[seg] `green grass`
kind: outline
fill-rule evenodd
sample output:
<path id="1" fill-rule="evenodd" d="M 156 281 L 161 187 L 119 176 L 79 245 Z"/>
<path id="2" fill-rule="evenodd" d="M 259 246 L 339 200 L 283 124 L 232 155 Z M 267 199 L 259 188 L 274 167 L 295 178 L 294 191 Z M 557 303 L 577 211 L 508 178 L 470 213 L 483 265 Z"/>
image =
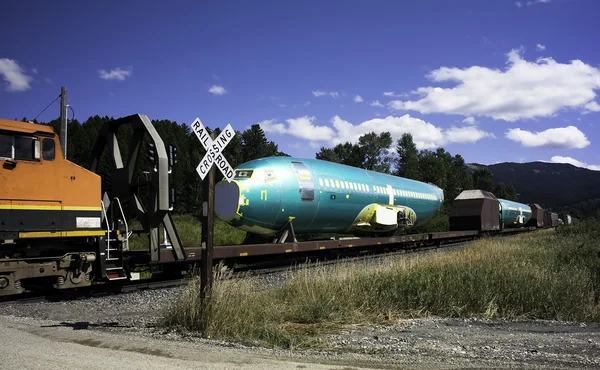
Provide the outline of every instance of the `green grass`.
<path id="1" fill-rule="evenodd" d="M 201 242 L 201 221 L 192 215 L 174 215 L 173 218 L 177 231 L 183 247 L 199 247 Z M 246 233 L 231 226 L 215 217 L 214 232 L 213 237 L 215 246 L 241 244 Z M 129 243 L 131 250 L 148 249 L 148 239 L 147 235 L 142 233 L 138 235 L 131 235 Z M 136 220 L 129 225 L 129 230 L 142 230 L 141 224 Z M 163 233 L 161 227 L 160 236 L 160 241 L 163 242 Z"/>
<path id="2" fill-rule="evenodd" d="M 291 272 L 284 285 L 266 288 L 253 279 L 231 279 L 221 271 L 216 277 L 212 298 L 201 317 L 197 279 L 193 280 L 180 298 L 164 311 L 161 325 L 182 330 L 197 331 L 204 319 L 207 326 L 205 336 L 291 348 L 309 346 L 315 343 L 317 334 L 352 324 L 390 323 L 400 318 L 419 317 L 430 315 L 453 317 L 477 316 L 485 318 L 574 320 L 581 321 L 599 321 L 600 311 L 597 300 L 600 283 L 600 260 L 598 256 L 600 232 L 598 222 L 587 222 L 574 226 L 507 237 L 481 239 L 459 251 L 387 258 L 376 265 L 362 262 L 341 263 L 333 267 L 301 268 Z"/>

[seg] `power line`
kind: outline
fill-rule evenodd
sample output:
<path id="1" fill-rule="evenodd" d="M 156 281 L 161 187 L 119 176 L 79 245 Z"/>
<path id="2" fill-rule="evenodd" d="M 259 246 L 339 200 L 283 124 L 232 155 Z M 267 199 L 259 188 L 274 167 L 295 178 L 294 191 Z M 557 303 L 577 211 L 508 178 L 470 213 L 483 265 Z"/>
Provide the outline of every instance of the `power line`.
<path id="1" fill-rule="evenodd" d="M 61 97 L 60 93 L 55 100 L 54 98 L 54 101 L 53 101 L 37 115 L 33 120 L 37 119 L 37 117 L 38 117 L 55 102 Z"/>

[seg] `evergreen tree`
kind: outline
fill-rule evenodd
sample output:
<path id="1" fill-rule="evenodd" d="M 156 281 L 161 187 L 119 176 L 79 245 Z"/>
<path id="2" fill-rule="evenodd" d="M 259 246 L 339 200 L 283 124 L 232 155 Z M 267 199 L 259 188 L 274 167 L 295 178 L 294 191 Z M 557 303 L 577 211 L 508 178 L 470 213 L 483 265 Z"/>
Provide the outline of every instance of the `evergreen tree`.
<path id="1" fill-rule="evenodd" d="M 378 135 L 374 132 L 370 132 L 360 137 L 358 144 L 363 156 L 362 168 L 383 173 L 390 173 L 390 166 L 392 161 L 392 157 L 388 153 L 393 141 L 390 132 L 383 132 Z"/>
<path id="2" fill-rule="evenodd" d="M 411 179 L 418 180 L 420 179 L 419 162 L 418 151 L 412 137 L 412 135 L 407 133 L 402 135 L 402 136 L 397 142 L 397 157 L 395 163 L 396 170 L 395 175 Z"/>
<path id="3" fill-rule="evenodd" d="M 494 191 L 494 187 L 492 178 L 493 176 L 491 172 L 487 167 L 479 168 L 473 172 L 473 187 L 476 189 L 492 192 Z"/>
<path id="4" fill-rule="evenodd" d="M 496 185 L 493 194 L 498 198 L 515 201 L 517 200 L 515 188 L 510 184 L 509 184 L 500 183 Z"/>

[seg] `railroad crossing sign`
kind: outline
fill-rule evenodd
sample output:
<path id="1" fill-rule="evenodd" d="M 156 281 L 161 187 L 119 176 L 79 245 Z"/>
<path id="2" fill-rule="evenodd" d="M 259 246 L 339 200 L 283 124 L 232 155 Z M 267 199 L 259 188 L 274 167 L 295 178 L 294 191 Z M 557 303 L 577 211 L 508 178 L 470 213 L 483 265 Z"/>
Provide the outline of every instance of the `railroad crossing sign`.
<path id="1" fill-rule="evenodd" d="M 197 118 L 192 124 L 192 128 L 198 139 L 206 150 L 207 152 L 200 162 L 196 169 L 203 181 L 214 163 L 221 172 L 227 181 L 231 182 L 234 177 L 234 171 L 232 167 L 226 159 L 222 152 L 227 145 L 236 133 L 229 123 L 225 128 L 213 142 L 208 132 L 199 118 Z"/>

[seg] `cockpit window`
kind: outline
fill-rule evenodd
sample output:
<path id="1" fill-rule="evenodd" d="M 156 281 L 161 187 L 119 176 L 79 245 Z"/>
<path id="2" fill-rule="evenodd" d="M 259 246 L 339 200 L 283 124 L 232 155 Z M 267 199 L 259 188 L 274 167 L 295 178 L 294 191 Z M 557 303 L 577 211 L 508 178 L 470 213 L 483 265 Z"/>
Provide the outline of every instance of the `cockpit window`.
<path id="1" fill-rule="evenodd" d="M 264 181 L 267 182 L 271 181 L 276 180 L 277 177 L 276 176 L 275 170 L 271 169 L 268 169 L 264 170 Z"/>
<path id="2" fill-rule="evenodd" d="M 234 177 L 237 178 L 249 178 L 252 176 L 253 170 L 237 170 Z"/>

